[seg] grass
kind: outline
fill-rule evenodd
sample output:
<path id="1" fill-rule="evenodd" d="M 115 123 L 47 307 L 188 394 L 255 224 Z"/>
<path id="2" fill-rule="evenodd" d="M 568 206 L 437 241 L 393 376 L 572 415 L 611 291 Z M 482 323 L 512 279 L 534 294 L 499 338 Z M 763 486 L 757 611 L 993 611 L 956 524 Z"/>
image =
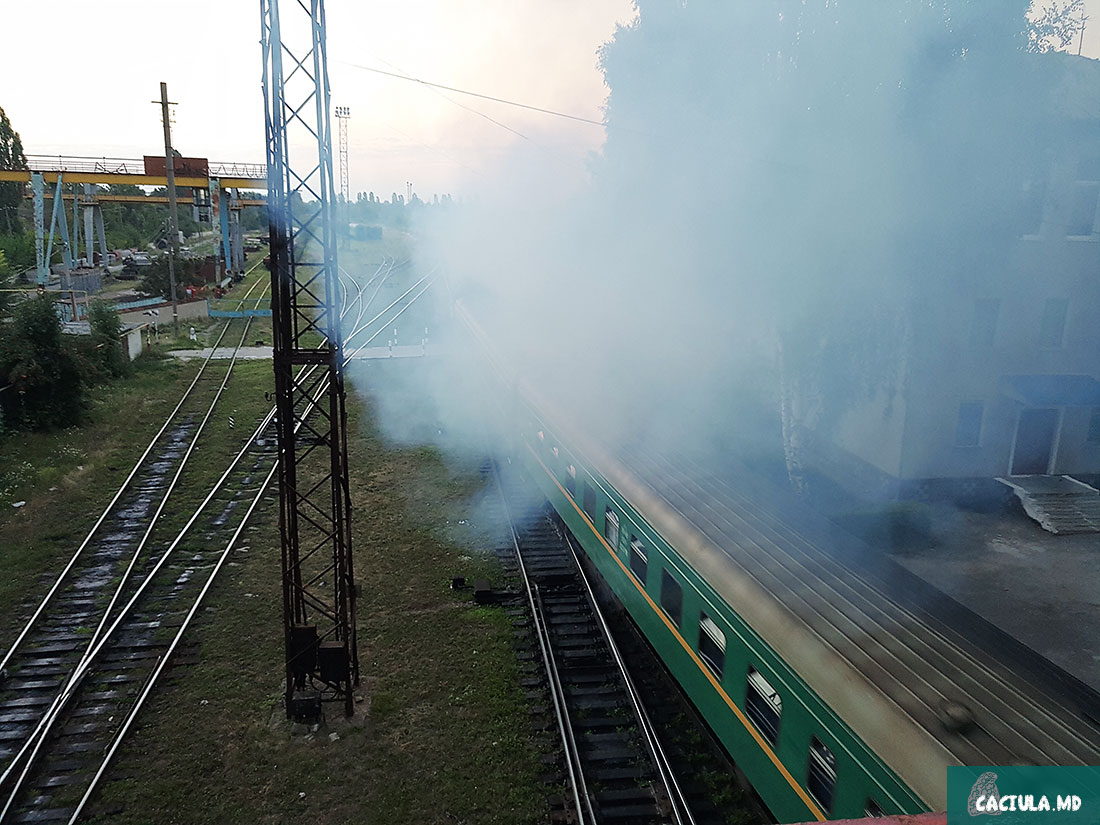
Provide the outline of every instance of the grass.
<path id="1" fill-rule="evenodd" d="M 482 483 L 475 466 L 453 467 L 431 449 L 388 449 L 374 430 L 368 406 L 352 402 L 349 416 L 357 580 L 362 584 L 359 629 L 363 680 L 361 711 L 350 723 L 333 707 L 326 727 L 312 735 L 292 734 L 283 721 L 281 604 L 276 510 L 268 504 L 258 515 L 246 543 L 211 593 L 210 607 L 193 636 L 202 654 L 198 664 L 173 670 L 174 680 L 157 693 L 96 804 L 96 822 L 127 823 L 287 822 L 508 823 L 535 821 L 543 817 L 545 789 L 537 782 L 538 763 L 511 646 L 511 624 L 499 610 L 474 606 L 467 595 L 449 590 L 451 576 L 494 576 L 493 557 L 453 540 L 454 528 Z"/>
<path id="2" fill-rule="evenodd" d="M 92 390 L 86 424 L 56 432 L 12 433 L 0 438 L 0 533 L 3 537 L 0 572 L 0 632 L 6 646 L 24 613 L 17 605 L 38 602 L 50 585 L 54 574 L 77 547 L 194 374 L 195 367 L 149 357 L 137 361 L 132 376 Z"/>

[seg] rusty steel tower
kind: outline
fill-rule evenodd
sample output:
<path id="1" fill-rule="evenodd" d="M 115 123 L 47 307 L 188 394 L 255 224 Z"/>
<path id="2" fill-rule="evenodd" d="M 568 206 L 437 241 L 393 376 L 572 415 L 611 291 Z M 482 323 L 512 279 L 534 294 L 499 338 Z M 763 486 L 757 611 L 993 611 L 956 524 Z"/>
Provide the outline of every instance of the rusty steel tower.
<path id="1" fill-rule="evenodd" d="M 286 704 L 288 716 L 305 721 L 320 717 L 322 700 L 343 701 L 346 715 L 353 713 L 353 689 L 359 682 L 351 537 L 342 338 L 340 320 L 334 187 L 324 0 L 294 0 L 284 3 L 288 15 L 280 17 L 280 0 L 260 0 L 266 131 L 275 388 L 286 667 Z"/>

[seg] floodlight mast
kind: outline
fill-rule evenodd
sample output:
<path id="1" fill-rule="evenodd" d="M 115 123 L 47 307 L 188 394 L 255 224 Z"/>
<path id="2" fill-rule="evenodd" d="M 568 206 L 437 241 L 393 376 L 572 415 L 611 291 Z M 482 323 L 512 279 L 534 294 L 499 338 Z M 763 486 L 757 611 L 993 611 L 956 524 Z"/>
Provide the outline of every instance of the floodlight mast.
<path id="1" fill-rule="evenodd" d="M 321 715 L 321 700 L 343 700 L 346 715 L 354 711 L 353 688 L 359 684 L 351 537 L 342 336 L 340 326 L 335 204 L 324 6 L 323 0 L 289 1 L 287 19 L 280 19 L 279 0 L 260 0 L 266 130 L 275 393 L 276 398 L 287 713 L 292 718 L 310 722 Z"/>

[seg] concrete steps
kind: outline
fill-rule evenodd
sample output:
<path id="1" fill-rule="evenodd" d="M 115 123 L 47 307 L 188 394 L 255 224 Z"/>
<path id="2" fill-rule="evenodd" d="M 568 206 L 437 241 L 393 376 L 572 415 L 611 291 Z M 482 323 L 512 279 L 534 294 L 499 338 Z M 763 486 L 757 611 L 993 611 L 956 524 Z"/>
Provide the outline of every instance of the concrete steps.
<path id="1" fill-rule="evenodd" d="M 1013 489 L 1028 515 L 1049 532 L 1056 534 L 1083 533 L 1100 533 L 1100 491 L 1069 476 L 1040 475 L 1002 477 L 997 480 Z"/>

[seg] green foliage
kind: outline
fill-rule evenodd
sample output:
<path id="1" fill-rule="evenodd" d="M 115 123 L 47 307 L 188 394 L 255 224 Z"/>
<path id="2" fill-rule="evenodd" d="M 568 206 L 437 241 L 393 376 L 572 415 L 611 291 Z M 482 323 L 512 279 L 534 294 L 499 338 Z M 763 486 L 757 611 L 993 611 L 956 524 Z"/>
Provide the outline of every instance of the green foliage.
<path id="1" fill-rule="evenodd" d="M 152 265 L 146 268 L 139 289 L 149 295 L 159 295 L 170 301 L 169 255 L 162 255 L 154 259 Z M 203 282 L 198 273 L 200 264 L 198 260 L 180 257 L 173 259 L 174 263 L 177 300 L 182 300 L 186 286 L 201 286 Z"/>
<path id="2" fill-rule="evenodd" d="M 1035 53 L 1066 50 L 1081 32 L 1089 18 L 1085 11 L 1084 0 L 1048 0 L 1031 19 L 1028 31 L 1028 51 Z"/>
<path id="3" fill-rule="evenodd" d="M 3 249 L 0 249 L 0 318 L 4 315 L 8 307 L 11 305 L 13 294 L 4 290 L 12 289 L 13 279 L 11 269 L 7 262 Z"/>
<path id="4" fill-rule="evenodd" d="M 33 233 L 20 231 L 13 234 L 0 234 L 0 249 L 5 255 L 9 266 L 15 274 L 35 266 L 36 258 Z M 16 229 L 20 229 L 17 224 Z"/>
<path id="5" fill-rule="evenodd" d="M 79 422 L 84 406 L 85 381 L 80 368 L 80 359 L 72 342 L 64 340 L 59 317 L 52 299 L 44 294 L 17 304 L 12 314 L 11 326 L 0 345 L 0 403 L 7 426 L 12 428 L 47 429 L 69 426 Z"/>
<path id="6" fill-rule="evenodd" d="M 4 110 L 0 107 L 0 169 L 26 169 L 26 162 L 19 134 L 13 128 Z M 22 185 L 14 182 L 2 182 L 0 186 L 0 233 L 7 234 L 20 231 L 18 219 L 18 209 L 22 199 Z"/>
<path id="7" fill-rule="evenodd" d="M 118 313 L 107 300 L 98 299 L 89 303 L 88 318 L 91 329 L 91 341 L 95 358 L 101 375 L 113 377 L 118 377 L 129 373 L 130 365 L 121 341 L 122 326 Z"/>

